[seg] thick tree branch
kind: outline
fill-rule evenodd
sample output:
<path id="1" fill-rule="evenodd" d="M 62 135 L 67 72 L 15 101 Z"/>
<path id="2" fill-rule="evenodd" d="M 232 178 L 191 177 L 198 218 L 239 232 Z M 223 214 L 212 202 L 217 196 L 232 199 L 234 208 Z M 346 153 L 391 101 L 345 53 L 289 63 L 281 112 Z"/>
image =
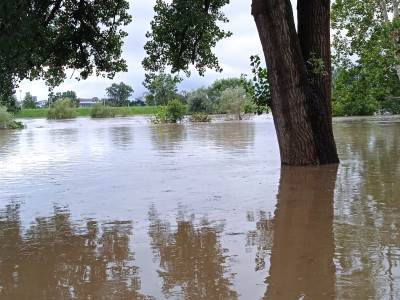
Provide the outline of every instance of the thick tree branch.
<path id="1" fill-rule="evenodd" d="M 380 9 L 381 7 L 381 12 L 385 21 L 388 22 L 389 22 L 389 18 L 386 2 L 385 0 L 377 0 L 379 1 Z"/>
<path id="2" fill-rule="evenodd" d="M 56 1 L 49 15 L 44 22 L 43 26 L 44 25 L 45 26 L 49 25 L 49 24 L 55 17 L 57 11 L 61 8 L 62 0 L 56 0 Z"/>
<path id="3" fill-rule="evenodd" d="M 399 0 L 393 0 L 393 18 L 395 19 L 399 17 Z"/>

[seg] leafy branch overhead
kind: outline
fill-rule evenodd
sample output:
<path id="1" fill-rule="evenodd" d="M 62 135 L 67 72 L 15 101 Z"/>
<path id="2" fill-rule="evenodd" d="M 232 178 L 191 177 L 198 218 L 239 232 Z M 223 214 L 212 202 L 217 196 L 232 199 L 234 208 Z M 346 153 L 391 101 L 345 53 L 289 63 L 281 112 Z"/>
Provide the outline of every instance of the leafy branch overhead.
<path id="1" fill-rule="evenodd" d="M 127 34 L 122 28 L 131 22 L 131 17 L 128 12 L 129 6 L 129 0 L 98 0 L 94 1 L 74 0 L 2 0 L 0 7 L 0 95 L 6 92 L 11 93 L 20 80 L 27 78 L 32 80 L 40 78 L 46 80 L 50 86 L 59 85 L 66 77 L 66 70 L 73 69 L 78 78 L 86 79 L 91 74 L 102 75 L 111 78 L 118 72 L 128 70 L 125 60 L 121 58 L 123 39 Z"/>
<path id="2" fill-rule="evenodd" d="M 222 71 L 219 65 L 218 59 L 212 51 L 217 42 L 232 35 L 231 32 L 223 30 L 219 27 L 218 23 L 227 23 L 228 20 L 222 11 L 222 7 L 229 3 L 229 0 L 175 0 L 169 1 L 161 0 L 157 0 L 154 8 L 155 16 L 151 24 L 151 31 L 146 34 L 148 41 L 145 46 L 147 56 L 143 62 L 144 68 L 149 72 L 154 72 L 163 71 L 166 66 L 171 66 L 173 72 L 183 71 L 189 75 L 190 73 L 189 69 L 190 65 L 194 65 L 200 75 L 204 75 L 207 68 Z"/>
<path id="3" fill-rule="evenodd" d="M 336 0 L 332 5 L 332 26 L 334 30 L 333 41 L 334 54 L 333 59 L 335 70 L 333 96 L 333 110 L 336 115 L 370 115 L 380 110 L 392 113 L 400 113 L 400 84 L 400 21 L 399 10 L 400 2 L 396 0 L 378 0 L 374 1 L 356 0 Z"/>
<path id="4" fill-rule="evenodd" d="M 249 81 L 246 75 L 242 75 L 242 81 L 246 91 L 251 97 L 256 106 L 256 111 L 260 114 L 272 107 L 271 106 L 271 99 L 270 88 L 268 80 L 268 73 L 266 68 L 261 66 L 261 60 L 260 56 L 256 55 L 252 55 L 250 58 L 250 64 L 252 73 L 252 77 Z"/>

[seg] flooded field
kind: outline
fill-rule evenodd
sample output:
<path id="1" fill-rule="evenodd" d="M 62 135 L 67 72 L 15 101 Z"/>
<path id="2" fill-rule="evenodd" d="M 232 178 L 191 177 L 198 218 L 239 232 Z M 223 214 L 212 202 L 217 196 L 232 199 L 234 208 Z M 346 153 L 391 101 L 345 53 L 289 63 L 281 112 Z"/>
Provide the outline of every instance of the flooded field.
<path id="1" fill-rule="evenodd" d="M 20 131 L 0 131 L 0 299 L 293 299 L 400 299 L 400 119 L 345 119 L 335 121 L 335 132 L 342 165 L 308 168 L 281 168 L 272 119 L 237 122 L 152 126 L 143 117 L 106 120 L 79 119 L 71 121 L 32 120 L 27 122 L 28 129 Z"/>

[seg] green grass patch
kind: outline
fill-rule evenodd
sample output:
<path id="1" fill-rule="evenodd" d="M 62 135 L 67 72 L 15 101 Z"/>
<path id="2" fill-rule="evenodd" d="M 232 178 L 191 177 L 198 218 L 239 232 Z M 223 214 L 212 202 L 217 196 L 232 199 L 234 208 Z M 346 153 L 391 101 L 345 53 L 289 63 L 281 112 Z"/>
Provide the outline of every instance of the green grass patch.
<path id="1" fill-rule="evenodd" d="M 111 108 L 115 111 L 115 116 L 125 116 L 146 115 L 153 115 L 156 111 L 158 107 L 150 106 L 133 106 L 131 107 L 115 107 Z M 18 118 L 47 118 L 49 108 L 44 108 L 42 109 L 23 109 L 15 115 Z M 76 113 L 78 117 L 90 117 L 92 108 L 75 108 Z"/>

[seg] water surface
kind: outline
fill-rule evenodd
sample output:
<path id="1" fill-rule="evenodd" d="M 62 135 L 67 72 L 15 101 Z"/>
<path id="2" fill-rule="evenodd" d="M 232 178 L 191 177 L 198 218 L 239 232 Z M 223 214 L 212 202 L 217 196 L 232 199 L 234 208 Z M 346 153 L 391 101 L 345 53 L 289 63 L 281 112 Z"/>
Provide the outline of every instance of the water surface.
<path id="1" fill-rule="evenodd" d="M 142 117 L 107 120 L 93 120 L 81 118 L 71 121 L 30 120 L 25 131 L 0 131 L 0 299 L 400 299 L 400 293 L 400 205 L 398 180 L 400 173 L 398 142 L 400 123 L 398 119 L 348 119 L 335 121 L 335 133 L 342 164 L 338 166 L 303 168 L 280 167 L 278 150 L 272 119 L 264 118 L 251 121 L 152 126 Z"/>

